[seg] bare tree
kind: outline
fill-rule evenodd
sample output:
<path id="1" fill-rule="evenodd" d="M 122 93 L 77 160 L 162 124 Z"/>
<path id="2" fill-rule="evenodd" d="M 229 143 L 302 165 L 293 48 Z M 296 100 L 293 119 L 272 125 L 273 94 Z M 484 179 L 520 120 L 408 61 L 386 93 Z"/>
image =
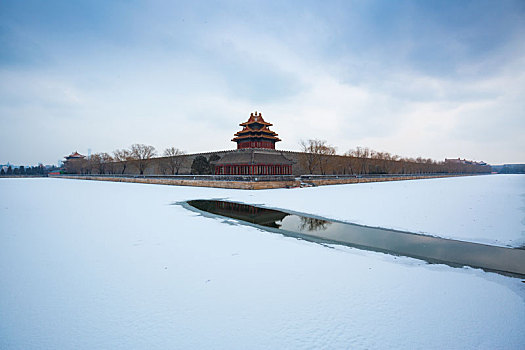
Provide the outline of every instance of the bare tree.
<path id="1" fill-rule="evenodd" d="M 355 150 L 352 149 L 345 153 L 348 156 L 355 157 L 355 162 L 356 172 L 359 174 L 365 174 L 369 172 L 369 160 L 371 152 L 369 148 L 365 147 L 361 147 L 357 146 Z"/>
<path id="2" fill-rule="evenodd" d="M 89 160 L 88 160 L 90 172 L 94 170 L 100 174 L 104 174 L 109 170 L 112 168 L 113 157 L 112 157 L 107 153 L 104 152 L 100 153 L 96 153 L 90 156 Z"/>
<path id="3" fill-rule="evenodd" d="M 300 144 L 303 153 L 300 158 L 300 162 L 301 162 L 304 168 L 308 169 L 309 173 L 313 174 L 316 168 L 319 167 L 321 174 L 326 174 L 330 160 L 336 153 L 335 147 L 331 146 L 327 142 L 323 140 L 313 139 L 306 140 L 308 141 L 301 140 Z"/>
<path id="4" fill-rule="evenodd" d="M 94 173 L 96 170 L 99 174 L 103 174 L 103 167 L 104 169 L 100 155 L 97 153 L 93 153 L 95 154 L 90 155 L 88 159 L 88 163 L 89 171 L 90 173 Z"/>
<path id="5" fill-rule="evenodd" d="M 336 153 L 336 151 L 335 147 L 329 145 L 324 141 L 320 141 L 322 142 L 318 145 L 318 149 L 317 151 L 319 155 L 318 158 L 319 166 L 321 173 L 321 174 L 325 175 L 328 170 L 329 165 L 333 162 L 330 162 L 330 161 Z"/>
<path id="6" fill-rule="evenodd" d="M 107 172 L 111 174 L 114 173 L 115 164 L 114 161 L 113 157 L 109 154 L 105 152 L 101 152 L 103 153 L 100 153 L 101 162 L 103 165 L 103 173 L 105 173 Z"/>
<path id="7" fill-rule="evenodd" d="M 302 153 L 299 160 L 303 168 L 307 169 L 309 174 L 313 174 L 314 171 L 317 165 L 317 156 L 315 152 L 315 148 L 314 146 L 315 140 L 309 140 L 307 141 L 301 140 L 300 143 Z"/>
<path id="8" fill-rule="evenodd" d="M 139 171 L 140 175 L 143 175 L 146 168 L 148 164 L 148 161 L 156 155 L 156 149 L 152 146 L 141 144 L 133 144 L 131 147 L 130 158 L 135 161 L 134 164 Z"/>
<path id="9" fill-rule="evenodd" d="M 354 162 L 355 162 L 355 158 L 350 156 L 346 153 L 345 152 L 342 156 L 338 156 L 337 158 L 336 165 L 337 169 L 336 173 L 339 174 L 353 174 L 355 165 Z"/>
<path id="10" fill-rule="evenodd" d="M 100 152 L 102 153 L 96 153 L 90 156 L 89 161 L 91 170 L 95 170 L 100 174 L 104 174 L 109 170 L 110 170 L 113 159 L 109 154 L 105 152 Z"/>
<path id="11" fill-rule="evenodd" d="M 131 158 L 130 151 L 126 149 L 118 149 L 113 152 L 114 158 L 115 161 L 120 163 L 122 167 L 121 174 L 124 174 L 128 164 L 128 162 Z"/>
<path id="12" fill-rule="evenodd" d="M 163 165 L 169 170 L 172 175 L 179 174 L 179 171 L 183 163 L 184 159 L 183 154 L 184 156 L 185 152 L 177 148 L 173 147 L 170 147 L 164 150 L 163 156 L 167 158 L 163 161 Z"/>

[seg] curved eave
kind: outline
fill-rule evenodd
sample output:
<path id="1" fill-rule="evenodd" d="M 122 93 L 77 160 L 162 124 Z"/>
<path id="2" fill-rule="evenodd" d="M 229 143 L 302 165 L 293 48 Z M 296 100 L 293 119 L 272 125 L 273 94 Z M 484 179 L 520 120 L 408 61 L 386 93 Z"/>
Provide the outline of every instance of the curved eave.
<path id="1" fill-rule="evenodd" d="M 266 134 L 251 134 L 239 135 L 236 134 L 233 136 L 237 136 L 234 138 L 273 138 L 277 139 L 277 134 L 270 135 Z"/>
<path id="2" fill-rule="evenodd" d="M 279 137 L 264 135 L 266 136 L 260 136 L 244 135 L 246 136 L 241 136 L 233 138 L 231 141 L 238 142 L 236 141 L 241 141 L 249 139 L 260 139 L 273 141 L 277 142 L 282 140 L 278 138 Z"/>
<path id="3" fill-rule="evenodd" d="M 267 126 L 273 126 L 273 124 L 265 122 L 266 121 L 259 122 L 261 121 L 254 122 L 256 121 L 249 121 L 239 124 L 241 126 L 248 126 L 252 124 L 259 124 Z"/>
<path id="4" fill-rule="evenodd" d="M 258 136 L 262 136 L 262 135 L 271 137 L 272 136 L 278 136 L 278 134 L 272 131 L 255 131 L 241 130 L 233 135 L 238 137 L 251 135 Z"/>

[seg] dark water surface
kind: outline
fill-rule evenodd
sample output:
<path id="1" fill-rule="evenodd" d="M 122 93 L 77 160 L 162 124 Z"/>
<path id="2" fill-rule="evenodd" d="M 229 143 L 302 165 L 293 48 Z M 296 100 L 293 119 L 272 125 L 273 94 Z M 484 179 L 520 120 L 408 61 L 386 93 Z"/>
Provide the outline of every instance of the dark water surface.
<path id="1" fill-rule="evenodd" d="M 192 207 L 204 212 L 235 219 L 270 231 L 321 243 L 335 243 L 363 249 L 376 251 L 422 259 L 431 263 L 443 263 L 453 266 L 469 266 L 521 277 L 525 277 L 525 250 L 521 249 L 507 248 L 440 238 L 392 230 L 369 227 L 288 213 L 281 211 L 232 202 L 213 200 L 194 200 L 186 202 Z"/>

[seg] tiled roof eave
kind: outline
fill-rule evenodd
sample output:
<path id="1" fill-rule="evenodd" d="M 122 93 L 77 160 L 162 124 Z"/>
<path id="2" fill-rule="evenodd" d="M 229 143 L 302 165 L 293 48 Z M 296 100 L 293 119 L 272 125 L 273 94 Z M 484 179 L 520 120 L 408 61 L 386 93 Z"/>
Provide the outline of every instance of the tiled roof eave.
<path id="1" fill-rule="evenodd" d="M 274 132 L 267 132 L 269 131 L 261 132 L 243 131 L 245 130 L 241 131 L 240 131 L 234 134 L 234 136 L 244 136 L 249 135 L 258 136 L 262 135 L 267 136 L 277 136 L 278 134 Z"/>
<path id="2" fill-rule="evenodd" d="M 262 136 L 255 136 L 249 135 L 245 135 L 243 136 L 239 136 L 232 139 L 232 141 L 242 140 L 249 139 L 264 139 L 269 140 L 282 141 L 278 137 L 266 135 Z"/>
<path id="3" fill-rule="evenodd" d="M 241 126 L 248 126 L 254 124 L 259 124 L 267 126 L 273 126 L 273 124 L 265 122 L 266 121 L 256 121 L 258 122 L 252 121 L 249 121 L 239 124 Z"/>

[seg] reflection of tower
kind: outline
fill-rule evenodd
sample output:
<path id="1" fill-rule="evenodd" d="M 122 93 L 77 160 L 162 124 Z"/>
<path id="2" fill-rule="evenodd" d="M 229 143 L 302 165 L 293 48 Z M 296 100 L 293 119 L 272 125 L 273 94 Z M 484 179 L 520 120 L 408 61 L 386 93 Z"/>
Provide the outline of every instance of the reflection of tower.
<path id="1" fill-rule="evenodd" d="M 237 219 L 264 226 L 270 227 L 279 228 L 283 219 L 290 214 L 275 210 L 257 207 L 239 203 L 222 201 L 206 200 L 192 200 L 187 203 L 198 209 L 215 214 Z"/>

